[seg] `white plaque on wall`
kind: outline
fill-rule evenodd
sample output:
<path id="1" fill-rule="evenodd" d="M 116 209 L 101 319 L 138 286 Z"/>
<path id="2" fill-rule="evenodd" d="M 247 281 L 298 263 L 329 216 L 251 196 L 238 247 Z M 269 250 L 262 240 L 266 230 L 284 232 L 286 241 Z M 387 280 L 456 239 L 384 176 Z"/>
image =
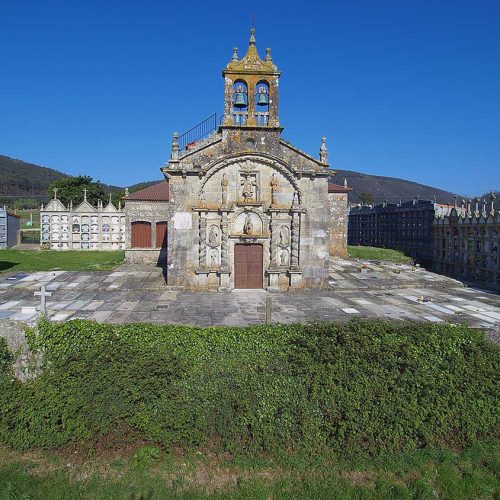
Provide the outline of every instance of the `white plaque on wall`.
<path id="1" fill-rule="evenodd" d="M 174 222 L 174 229 L 192 229 L 192 214 L 189 212 L 179 212 L 175 213 L 173 218 Z"/>

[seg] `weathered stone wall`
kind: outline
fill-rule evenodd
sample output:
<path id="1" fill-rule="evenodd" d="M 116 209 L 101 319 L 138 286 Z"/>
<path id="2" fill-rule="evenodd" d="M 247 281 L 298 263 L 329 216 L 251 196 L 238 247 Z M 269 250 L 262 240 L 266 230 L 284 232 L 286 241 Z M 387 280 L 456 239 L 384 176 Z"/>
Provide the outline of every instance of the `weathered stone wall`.
<path id="1" fill-rule="evenodd" d="M 300 181 L 302 196 L 302 204 L 305 208 L 305 213 L 301 215 L 302 219 L 300 239 L 300 266 L 303 270 L 303 279 L 302 286 L 309 288 L 319 288 L 328 286 L 329 250 L 329 236 L 328 231 L 329 215 L 326 209 L 328 198 L 328 184 L 327 179 L 318 177 L 310 178 L 303 177 Z"/>
<path id="2" fill-rule="evenodd" d="M 347 256 L 347 250 L 348 211 L 347 193 L 329 193 L 328 196 L 329 233 L 329 254 L 333 256 Z"/>
<path id="3" fill-rule="evenodd" d="M 125 259 L 127 262 L 146 263 L 164 263 L 168 252 L 155 248 L 156 244 L 156 223 L 161 222 L 168 222 L 167 237 L 167 245 L 170 246 L 170 235 L 173 234 L 173 222 L 172 217 L 174 208 L 172 202 L 156 202 L 134 201 L 129 200 L 125 202 L 126 233 L 125 244 Z M 137 221 L 151 222 L 151 249 L 131 249 L 131 223 Z"/>

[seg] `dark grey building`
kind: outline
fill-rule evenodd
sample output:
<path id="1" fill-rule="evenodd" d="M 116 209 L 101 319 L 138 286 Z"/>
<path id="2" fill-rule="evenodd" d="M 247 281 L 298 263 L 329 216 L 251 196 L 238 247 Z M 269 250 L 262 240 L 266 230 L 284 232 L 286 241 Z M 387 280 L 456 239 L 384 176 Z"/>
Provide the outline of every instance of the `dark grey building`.
<path id="1" fill-rule="evenodd" d="M 448 205 L 440 204 L 426 200 L 415 200 L 398 204 L 384 203 L 373 206 L 355 206 L 350 209 L 348 225 L 348 244 L 370 246 L 395 249 L 403 252 L 422 265 L 430 268 L 432 264 L 434 251 L 434 234 L 433 223 L 436 216 L 448 214 L 452 207 Z"/>
<path id="2" fill-rule="evenodd" d="M 5 207 L 0 208 L 0 249 L 4 249 L 9 248 L 17 244 L 18 240 L 18 232 L 21 226 L 21 219 L 19 216 L 9 213 Z"/>

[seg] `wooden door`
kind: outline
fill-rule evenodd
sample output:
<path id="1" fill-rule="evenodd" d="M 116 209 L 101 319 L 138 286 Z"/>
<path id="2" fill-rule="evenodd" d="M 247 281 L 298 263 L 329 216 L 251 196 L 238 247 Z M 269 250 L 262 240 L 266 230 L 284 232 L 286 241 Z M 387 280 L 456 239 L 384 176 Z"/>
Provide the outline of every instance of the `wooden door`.
<path id="1" fill-rule="evenodd" d="M 235 288 L 259 289 L 263 288 L 263 249 L 262 245 L 254 244 L 236 244 L 234 250 Z"/>
<path id="2" fill-rule="evenodd" d="M 149 222 L 141 221 L 136 221 L 131 223 L 131 248 L 151 248 L 152 244 L 151 235 L 151 225 Z"/>
<path id="3" fill-rule="evenodd" d="M 161 222 L 156 223 L 156 248 L 163 248 L 161 249 L 167 248 L 167 231 L 168 223 L 163 221 Z"/>

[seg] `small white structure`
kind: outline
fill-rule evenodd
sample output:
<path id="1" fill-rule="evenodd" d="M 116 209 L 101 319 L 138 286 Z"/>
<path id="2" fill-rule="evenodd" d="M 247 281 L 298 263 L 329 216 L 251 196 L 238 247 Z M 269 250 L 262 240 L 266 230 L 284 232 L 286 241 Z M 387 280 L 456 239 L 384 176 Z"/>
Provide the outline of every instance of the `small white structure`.
<path id="1" fill-rule="evenodd" d="M 120 203 L 117 209 L 111 202 L 111 195 L 108 203 L 105 207 L 100 200 L 96 208 L 87 201 L 86 190 L 84 190 L 84 200 L 74 209 L 71 202 L 67 208 L 57 197 L 57 191 L 55 190 L 54 198 L 44 208 L 43 204 L 40 211 L 41 221 L 41 245 L 54 250 L 119 250 L 125 248 L 125 216 Z"/>

